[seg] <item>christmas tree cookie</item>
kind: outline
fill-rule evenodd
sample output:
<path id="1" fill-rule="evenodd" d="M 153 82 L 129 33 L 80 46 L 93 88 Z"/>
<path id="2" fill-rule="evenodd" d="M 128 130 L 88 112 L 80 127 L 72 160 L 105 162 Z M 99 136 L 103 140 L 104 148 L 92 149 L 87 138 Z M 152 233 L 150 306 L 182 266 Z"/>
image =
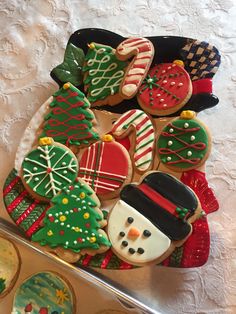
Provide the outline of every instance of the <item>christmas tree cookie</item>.
<path id="1" fill-rule="evenodd" d="M 116 50 L 111 47 L 102 44 L 94 43 L 90 43 L 88 51 L 85 57 L 86 64 L 83 68 L 84 74 L 85 72 L 84 81 L 85 89 L 88 94 L 87 96 L 89 100 L 93 106 L 98 105 L 107 105 L 105 104 L 113 105 L 118 104 L 123 98 L 119 95 L 119 91 L 120 85 L 123 79 L 125 72 L 128 63 L 123 61 L 118 60 L 115 54 Z"/>
<path id="2" fill-rule="evenodd" d="M 163 128 L 157 141 L 157 151 L 160 161 L 167 167 L 175 171 L 181 171 L 188 170 L 200 167 L 207 160 L 211 147 L 211 138 L 206 126 L 199 120 L 195 118 L 196 114 L 192 111 L 183 111 L 179 118 L 174 119 L 171 121 Z"/>
<path id="3" fill-rule="evenodd" d="M 81 179 L 77 179 L 73 184 L 62 189 L 61 193 L 60 193 L 52 199 L 52 205 L 47 212 L 43 222 L 44 226 L 32 236 L 32 241 L 39 242 L 42 246 L 47 245 L 52 249 L 56 249 L 56 252 L 64 259 L 70 262 L 78 260 L 81 254 L 88 253 L 92 255 L 106 251 L 110 247 L 110 243 L 105 232 L 100 228 L 106 226 L 102 211 L 99 209 L 100 203 L 93 190 Z"/>
<path id="4" fill-rule="evenodd" d="M 24 159 L 22 165 L 22 180 L 27 190 L 37 199 L 48 201 L 58 193 L 63 187 L 72 183 L 77 177 L 78 166 L 76 157 L 67 147 L 61 144 L 54 142 L 52 138 L 46 138 L 48 137 L 39 139 L 39 146 L 31 151 Z"/>
<path id="5" fill-rule="evenodd" d="M 98 140 L 99 136 L 94 127 L 95 121 L 95 117 L 93 113 L 90 109 L 90 104 L 83 93 L 80 91 L 70 83 L 65 83 L 62 88 L 57 91 L 53 96 L 54 98 L 52 102 L 49 106 L 51 111 L 46 115 L 42 133 L 41 133 L 40 137 L 52 137 L 56 141 L 67 146 L 75 145 L 79 147 L 89 145 L 90 143 Z"/>

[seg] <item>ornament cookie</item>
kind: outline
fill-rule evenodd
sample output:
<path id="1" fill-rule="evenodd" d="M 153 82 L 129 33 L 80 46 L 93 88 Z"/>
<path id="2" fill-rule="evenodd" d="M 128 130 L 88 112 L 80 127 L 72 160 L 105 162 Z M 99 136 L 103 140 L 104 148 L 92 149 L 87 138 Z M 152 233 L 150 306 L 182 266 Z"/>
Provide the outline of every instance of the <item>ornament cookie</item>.
<path id="1" fill-rule="evenodd" d="M 154 56 L 154 47 L 151 41 L 146 38 L 128 38 L 119 44 L 116 51 L 116 55 L 118 59 L 123 60 L 127 60 L 133 57 L 133 59 L 127 69 L 123 80 L 120 87 L 120 92 L 121 96 L 125 99 L 129 99 L 135 96 L 150 67 Z"/>
<path id="2" fill-rule="evenodd" d="M 118 60 L 115 53 L 116 50 L 109 46 L 93 42 L 88 45 L 89 47 L 88 51 L 85 58 L 85 66 L 83 67 L 84 75 L 84 80 L 85 90 L 88 94 L 87 96 L 89 101 L 91 102 L 92 106 L 97 106 L 109 104 L 109 105 L 113 105 L 117 104 L 122 101 L 122 97 L 119 94 L 119 88 L 124 76 L 126 67 L 127 67 L 128 63 L 123 61 Z"/>
<path id="3" fill-rule="evenodd" d="M 103 141 L 95 143 L 88 148 L 84 151 L 81 158 L 79 162 L 79 171 L 78 176 L 82 178 L 95 192 L 100 199 L 110 199 L 118 196 L 121 189 L 125 184 L 130 182 L 132 174 L 132 166 L 130 158 L 128 153 L 126 149 L 119 143 L 114 141 L 111 135 L 108 134 L 103 137 Z"/>
<path id="4" fill-rule="evenodd" d="M 20 285 L 15 294 L 13 305 L 12 313 L 38 314 L 61 313 L 76 314 L 76 306 L 75 301 L 74 292 L 71 286 L 58 274 L 51 272 L 40 272 L 28 278 Z"/>
<path id="5" fill-rule="evenodd" d="M 190 98 L 192 93 L 192 84 L 189 76 L 187 72 L 184 68 L 182 60 L 176 60 L 172 63 L 165 63 L 159 64 L 151 68 L 139 89 L 137 97 L 139 104 L 144 111 L 149 113 L 153 115 L 160 115 L 158 116 L 168 115 L 176 112 L 184 106 Z"/>
<path id="6" fill-rule="evenodd" d="M 8 240 L 2 237 L 0 237 L 0 249 L 1 247 L 0 254 L 0 298 L 5 296 L 6 294 L 10 292 L 14 285 L 18 277 L 20 271 L 21 261 L 20 256 L 18 250 L 13 243 L 12 243 Z"/>
<path id="7" fill-rule="evenodd" d="M 205 78 L 213 77 L 217 71 L 220 65 L 221 61 L 221 57 L 219 52 L 217 48 L 213 46 L 206 42 L 202 42 L 197 40 L 188 43 L 181 49 L 180 54 L 182 57 L 187 70 L 190 76 L 193 81 L 198 79 Z"/>
<path id="8" fill-rule="evenodd" d="M 123 260 L 134 265 L 142 266 L 154 263 L 159 263 L 172 253 L 176 246 L 181 246 L 190 235 L 192 231 L 191 223 L 198 219 L 201 213 L 201 208 L 198 199 L 192 190 L 186 186 L 174 177 L 165 173 L 159 172 L 153 172 L 145 176 L 140 184 L 129 184 L 124 187 L 120 194 L 120 198 L 114 207 L 110 212 L 108 218 L 108 225 L 107 232 L 112 245 L 112 249 L 117 256 Z"/>
<path id="9" fill-rule="evenodd" d="M 106 233 L 100 228 L 106 226 L 102 211 L 99 209 L 100 203 L 94 192 L 82 179 L 78 179 L 73 184 L 62 189 L 62 191 L 51 200 L 52 206 L 48 209 L 45 217 L 43 221 L 43 227 L 32 235 L 32 240 L 38 242 L 43 246 L 48 245 L 51 249 L 55 249 L 57 254 L 62 258 L 70 262 L 78 260 L 81 254 L 88 253 L 92 255 L 106 251 L 110 246 Z"/>
<path id="10" fill-rule="evenodd" d="M 78 164 L 75 155 L 64 145 L 54 142 L 52 138 L 41 138 L 39 141 L 39 146 L 31 151 L 24 159 L 22 165 L 22 179 L 26 188 L 36 199 L 48 201 L 58 193 L 63 187 L 72 183 L 77 178 Z"/>
<path id="11" fill-rule="evenodd" d="M 160 161 L 167 167 L 175 171 L 189 170 L 201 166 L 205 162 L 209 155 L 211 148 L 211 138 L 206 126 L 199 120 L 195 118 L 196 114 L 192 111 L 183 111 L 179 117 L 169 122 L 162 130 L 157 141 L 157 151 Z"/>
<path id="12" fill-rule="evenodd" d="M 134 154 L 133 155 L 133 159 L 136 169 L 140 172 L 146 171 L 151 168 L 153 160 L 153 156 L 155 140 L 155 130 L 152 122 L 150 118 L 146 113 L 141 110 L 135 109 L 128 111 L 124 114 L 115 122 L 111 131 L 115 138 L 120 139 L 124 138 L 134 131 L 135 135 L 135 139 L 133 147 Z"/>
<path id="13" fill-rule="evenodd" d="M 57 91 L 53 96 L 53 100 L 49 106 L 51 110 L 45 117 L 45 122 L 43 125 L 43 131 L 40 136 L 40 138 L 45 137 L 52 137 L 56 141 L 64 145 L 69 146 L 73 145 L 80 147 L 90 145 L 90 143 L 99 140 L 99 135 L 94 127 L 95 121 L 95 117 L 93 113 L 90 109 L 90 104 L 83 93 L 80 91 L 70 83 L 65 83 L 62 88 Z"/>

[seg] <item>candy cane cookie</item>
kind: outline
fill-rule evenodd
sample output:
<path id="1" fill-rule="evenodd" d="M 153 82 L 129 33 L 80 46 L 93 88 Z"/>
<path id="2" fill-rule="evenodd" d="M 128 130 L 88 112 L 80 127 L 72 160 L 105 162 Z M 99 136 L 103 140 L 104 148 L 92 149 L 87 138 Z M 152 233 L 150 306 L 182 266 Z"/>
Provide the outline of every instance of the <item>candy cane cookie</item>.
<path id="1" fill-rule="evenodd" d="M 128 99 L 132 98 L 137 92 L 139 87 L 142 83 L 149 69 L 153 59 L 154 53 L 154 48 L 152 43 L 148 39 L 144 38 L 128 38 L 119 44 L 117 48 L 116 53 L 117 58 L 123 61 L 128 59 L 133 56 L 135 56 L 127 69 L 123 80 L 120 86 L 120 93 L 123 98 Z"/>
<path id="2" fill-rule="evenodd" d="M 136 135 L 135 143 L 134 152 L 133 158 L 135 166 L 139 172 L 147 171 L 151 167 L 153 159 L 153 154 L 155 138 L 155 132 L 153 124 L 151 120 L 147 114 L 141 110 L 135 109 L 130 110 L 124 114 L 114 123 L 111 133 L 117 138 L 123 138 L 127 136 L 134 130 Z"/>

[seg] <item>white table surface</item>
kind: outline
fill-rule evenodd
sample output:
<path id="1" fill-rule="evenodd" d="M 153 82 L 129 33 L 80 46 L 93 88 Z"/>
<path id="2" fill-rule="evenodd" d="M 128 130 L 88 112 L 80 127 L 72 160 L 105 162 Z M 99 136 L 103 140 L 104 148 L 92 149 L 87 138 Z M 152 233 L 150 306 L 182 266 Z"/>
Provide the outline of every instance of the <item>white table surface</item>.
<path id="1" fill-rule="evenodd" d="M 0 153 L 1 166 L 0 181 L 2 186 L 7 175 L 13 166 L 14 156 L 21 137 L 26 126 L 35 111 L 58 88 L 49 75 L 51 69 L 62 61 L 66 43 L 71 33 L 80 28 L 93 27 L 105 28 L 125 36 L 140 35 L 175 35 L 195 38 L 213 43 L 222 53 L 222 64 L 214 79 L 214 92 L 220 99 L 218 106 L 200 113 L 199 117 L 209 126 L 213 137 L 213 151 L 207 163 L 207 177 L 210 184 L 214 189 L 220 204 L 220 210 L 208 216 L 211 233 L 211 251 L 208 263 L 203 267 L 196 269 L 174 269 L 151 267 L 129 271 L 102 271 L 105 275 L 133 290 L 138 298 L 162 313 L 210 313 L 215 314 L 236 313 L 236 181 L 236 16 L 236 0 L 160 0 L 138 1 L 116 0 L 70 0 L 2 0 L 0 8 Z M 2 204 L 1 211 L 5 210 Z"/>

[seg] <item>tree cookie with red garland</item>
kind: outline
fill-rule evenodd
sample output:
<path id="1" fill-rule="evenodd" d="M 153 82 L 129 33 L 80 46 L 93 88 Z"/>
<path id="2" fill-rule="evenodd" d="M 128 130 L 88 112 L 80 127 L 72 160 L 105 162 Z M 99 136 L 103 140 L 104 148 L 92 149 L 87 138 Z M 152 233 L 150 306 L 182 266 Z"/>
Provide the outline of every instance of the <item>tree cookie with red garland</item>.
<path id="1" fill-rule="evenodd" d="M 160 160 L 166 167 L 175 171 L 179 172 L 198 168 L 206 162 L 211 150 L 211 137 L 208 129 L 200 120 L 196 119 L 196 114 L 192 111 L 183 111 L 179 117 L 172 120 L 163 128 L 157 140 L 157 153 Z"/>
<path id="2" fill-rule="evenodd" d="M 157 115 L 162 116 L 169 115 L 176 112 L 184 106 L 190 98 L 192 94 L 192 84 L 189 75 L 183 66 L 183 62 L 180 60 L 176 60 L 172 63 L 165 63 L 159 64 L 151 68 L 139 89 L 137 97 L 139 104 L 144 111 L 149 113 L 153 115 Z"/>
<path id="3" fill-rule="evenodd" d="M 108 225 L 107 232 L 112 245 L 112 249 L 117 256 L 126 262 L 135 265 L 142 266 L 155 263 L 159 263 L 169 256 L 175 248 L 181 246 L 191 234 L 192 230 L 191 223 L 200 217 L 202 213 L 201 206 L 197 197 L 193 191 L 174 177 L 168 174 L 160 172 L 152 172 L 142 178 L 140 184 L 129 184 L 124 187 L 120 194 L 120 198 L 110 212 L 108 218 Z"/>
<path id="4" fill-rule="evenodd" d="M 124 146 L 119 143 L 114 141 L 112 136 L 109 133 L 102 138 L 103 140 L 99 142 L 93 144 L 89 147 L 83 152 L 79 162 L 79 169 L 78 176 L 84 180 L 95 192 L 100 199 L 110 199 L 118 196 L 120 191 L 125 184 L 130 182 L 132 174 L 132 164 L 128 153 Z"/>
<path id="5" fill-rule="evenodd" d="M 110 243 L 104 230 L 100 229 L 106 225 L 106 221 L 100 208 L 101 205 L 99 200 L 93 190 L 81 179 L 78 179 L 70 185 L 61 189 L 63 190 L 51 200 L 52 206 L 47 210 L 46 215 L 43 221 L 43 227 L 33 234 L 32 239 L 33 241 L 38 242 L 43 246 L 47 245 L 51 249 L 57 253 L 60 257 L 69 262 L 74 262 L 78 260 L 80 256 L 86 253 L 93 255 L 105 252 L 110 247 Z"/>
<path id="6" fill-rule="evenodd" d="M 44 201 L 50 201 L 64 186 L 69 185 L 76 179 L 78 170 L 78 163 L 76 157 L 69 148 L 59 143 L 54 142 L 52 138 L 45 137 L 40 139 L 38 146 L 26 155 L 22 163 L 21 175 L 24 186 L 34 198 Z"/>

